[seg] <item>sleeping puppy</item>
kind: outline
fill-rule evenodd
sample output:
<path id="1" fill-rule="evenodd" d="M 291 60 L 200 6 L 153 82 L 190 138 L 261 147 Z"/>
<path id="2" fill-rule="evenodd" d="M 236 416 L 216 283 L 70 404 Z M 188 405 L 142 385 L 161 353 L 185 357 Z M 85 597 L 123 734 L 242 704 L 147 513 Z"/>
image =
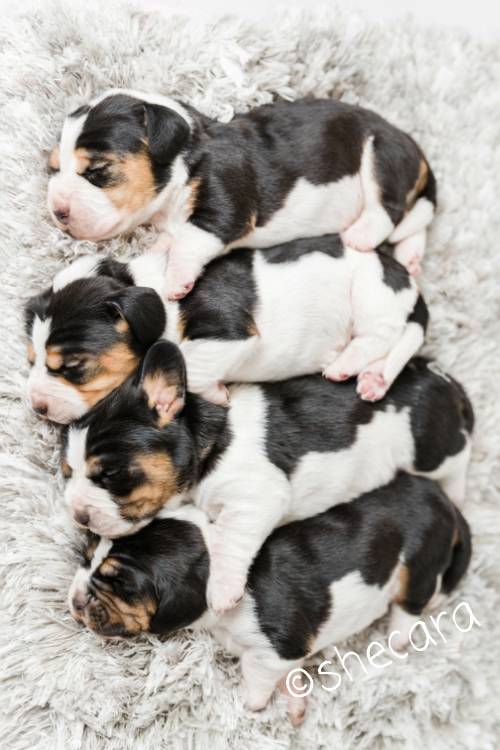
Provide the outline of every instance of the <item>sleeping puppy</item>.
<path id="1" fill-rule="evenodd" d="M 139 286 L 146 283 L 161 292 L 167 257 L 147 254 L 126 265 L 100 256 L 84 256 L 57 275 L 51 289 L 27 302 L 26 315 L 31 371 L 28 383 L 29 398 L 36 412 L 61 423 L 77 418 L 129 376 L 153 337 L 162 335 L 179 345 L 186 362 L 189 389 L 216 403 L 227 404 L 228 392 L 222 383 L 266 381 L 319 372 L 336 381 L 357 375 L 360 398 L 374 401 L 383 397 L 399 372 L 423 342 L 429 314 L 414 280 L 397 261 L 379 251 L 365 255 L 343 246 L 337 234 L 318 238 L 299 240 L 264 251 L 236 250 L 210 263 L 191 294 L 181 301 L 165 302 L 166 321 L 160 296 Z"/>
<path id="2" fill-rule="evenodd" d="M 56 422 L 66 423 L 80 416 L 129 377 L 135 370 L 149 347 L 164 334 L 166 325 L 165 309 L 160 297 L 153 289 L 161 272 L 157 256 L 147 255 L 126 264 L 93 255 L 81 258 L 56 276 L 51 287 L 41 294 L 30 299 L 25 308 L 26 329 L 29 337 L 28 356 L 31 368 L 28 384 L 28 396 L 35 412 Z"/>
<path id="3" fill-rule="evenodd" d="M 388 649 L 397 657 L 393 650 L 405 648 L 410 632 L 427 606 L 432 607 L 455 587 L 467 569 L 471 552 L 470 530 L 464 518 L 434 482 L 400 473 L 391 483 L 306 520 L 292 522 L 275 530 L 265 541 L 251 567 L 242 601 L 231 611 L 220 616 L 207 609 L 207 584 L 212 563 L 216 525 L 209 523 L 206 514 L 191 505 L 165 513 L 135 535 L 112 541 L 95 537 L 89 547 L 85 564 L 76 574 L 68 595 L 71 615 L 103 638 L 134 637 L 145 630 L 163 636 L 185 627 L 210 630 L 230 655 L 240 657 L 247 704 L 253 711 L 264 708 L 277 685 L 288 696 L 288 710 L 294 726 L 303 719 L 306 698 L 292 695 L 285 686 L 288 673 L 302 665 L 305 657 L 363 630 L 391 608 Z"/>
<path id="4" fill-rule="evenodd" d="M 58 145 L 51 154 L 48 208 L 57 226 L 75 237 L 99 242 L 148 222 L 161 232 L 153 248 L 157 252 L 170 248 L 170 261 L 165 281 L 165 294 L 168 299 L 180 299 L 191 289 L 206 263 L 233 247 L 262 248 L 299 238 L 342 231 L 345 244 L 358 250 L 370 251 L 387 239 L 396 245 L 396 258 L 415 276 L 425 247 L 425 228 L 433 218 L 436 202 L 436 183 L 427 161 L 413 140 L 371 111 L 333 100 L 281 102 L 256 108 L 226 124 L 209 119 L 191 107 L 164 96 L 117 89 L 105 93 L 67 116 Z"/>
<path id="5" fill-rule="evenodd" d="M 424 359 L 415 359 L 404 369 L 383 401 L 372 404 L 358 399 L 354 382 L 333 383 L 319 376 L 307 376 L 274 383 L 232 386 L 230 407 L 216 406 L 185 390 L 184 362 L 178 348 L 170 342 L 158 342 L 148 351 L 138 377 L 126 382 L 63 432 L 63 472 L 68 479 L 64 497 L 77 523 L 103 536 L 114 538 L 133 533 L 148 523 L 164 507 L 175 508 L 188 497 L 215 521 L 208 603 L 216 612 L 232 608 L 243 595 L 249 566 L 267 535 L 279 524 L 315 514 L 388 482 L 401 469 L 437 479 L 454 502 L 462 502 L 473 418 L 471 405 L 458 383 L 431 370 Z"/>

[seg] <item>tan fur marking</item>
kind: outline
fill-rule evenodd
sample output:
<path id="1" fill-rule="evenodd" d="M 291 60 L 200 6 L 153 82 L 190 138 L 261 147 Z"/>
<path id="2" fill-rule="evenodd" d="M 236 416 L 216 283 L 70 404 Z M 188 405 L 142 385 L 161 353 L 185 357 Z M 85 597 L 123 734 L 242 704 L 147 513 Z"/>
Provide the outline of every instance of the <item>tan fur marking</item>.
<path id="1" fill-rule="evenodd" d="M 248 224 L 247 230 L 244 235 L 243 235 L 234 243 L 229 243 L 226 249 L 230 249 L 236 242 L 238 246 L 241 246 L 241 243 L 251 236 L 255 229 L 257 221 L 257 212 L 254 212 L 250 218 Z"/>
<path id="2" fill-rule="evenodd" d="M 29 340 L 27 349 L 28 351 L 28 360 L 30 364 L 34 364 L 36 359 L 36 357 L 33 345 L 31 341 L 30 342 Z"/>
<path id="3" fill-rule="evenodd" d="M 98 364 L 97 370 L 99 374 L 91 380 L 80 385 L 68 384 L 78 390 L 86 404 L 90 407 L 94 405 L 126 380 L 136 369 L 139 359 L 124 342 L 120 342 L 105 353 L 99 356 L 97 360 Z"/>
<path id="4" fill-rule="evenodd" d="M 102 189 L 117 209 L 128 215 L 134 213 L 149 203 L 155 196 L 155 187 L 150 158 L 145 150 L 116 163 L 113 170 L 118 183 Z"/>
<path id="5" fill-rule="evenodd" d="M 413 188 L 408 192 L 407 197 L 407 208 L 411 208 L 414 204 L 416 199 L 426 185 L 428 176 L 428 167 L 425 161 L 421 160 L 419 167 L 419 174 L 417 178 L 416 182 Z"/>
<path id="6" fill-rule="evenodd" d="M 60 168 L 59 155 L 59 148 L 55 147 L 52 151 L 49 158 L 49 167 L 57 172 Z"/>
<path id="7" fill-rule="evenodd" d="M 95 456 L 91 456 L 86 460 L 87 470 L 87 475 L 92 476 L 99 473 L 101 467 L 101 463 L 99 459 Z"/>
<path id="8" fill-rule="evenodd" d="M 68 464 L 65 460 L 62 460 L 61 466 L 63 475 L 66 478 L 70 478 L 72 474 L 72 470 Z"/>
<path id="9" fill-rule="evenodd" d="M 76 168 L 77 173 L 81 175 L 90 166 L 91 160 L 87 151 L 82 148 L 77 148 L 74 153 L 76 158 L 77 165 Z"/>
<path id="10" fill-rule="evenodd" d="M 407 565 L 403 564 L 400 572 L 398 578 L 400 585 L 399 591 L 397 596 L 395 599 L 396 603 L 400 604 L 403 603 L 406 598 L 408 585 L 409 581 L 409 571 Z"/>
<path id="11" fill-rule="evenodd" d="M 100 536 L 87 531 L 88 543 L 87 547 L 85 551 L 85 557 L 89 562 L 92 560 L 95 550 L 96 550 L 100 540 Z"/>
<path id="12" fill-rule="evenodd" d="M 177 323 L 177 328 L 180 338 L 182 342 L 185 338 L 185 329 L 186 323 L 183 311 L 179 311 Z"/>
<path id="13" fill-rule="evenodd" d="M 63 364 L 63 357 L 61 353 L 58 349 L 50 347 L 47 351 L 47 355 L 46 362 L 48 367 L 53 370 L 59 370 Z"/>
<path id="14" fill-rule="evenodd" d="M 256 336 L 260 337 L 260 332 L 256 324 L 255 320 L 254 319 L 248 329 L 248 334 L 251 336 Z"/>
<path id="15" fill-rule="evenodd" d="M 128 324 L 126 320 L 124 318 L 120 318 L 116 323 L 114 326 L 115 329 L 118 333 L 123 334 L 128 333 L 130 329 Z"/>
<path id="16" fill-rule="evenodd" d="M 128 603 L 116 596 L 110 585 L 106 584 L 96 591 L 97 602 L 90 602 L 86 609 L 83 619 L 86 626 L 97 633 L 108 626 L 123 624 L 127 634 L 135 635 L 148 630 L 152 617 L 156 610 L 156 605 L 147 599 L 142 600 L 134 604 Z M 102 609 L 105 609 L 105 617 L 102 616 Z"/>
<path id="17" fill-rule="evenodd" d="M 120 512 L 123 517 L 141 518 L 156 512 L 164 506 L 170 498 L 179 493 L 181 489 L 178 482 L 178 474 L 174 467 L 170 456 L 161 452 L 151 454 L 145 454 L 137 456 L 136 460 L 146 476 L 146 481 L 130 493 L 120 508 Z"/>
<path id="18" fill-rule="evenodd" d="M 116 576 L 119 572 L 121 567 L 119 561 L 113 558 L 106 558 L 100 567 L 100 573 L 105 576 Z"/>
<path id="19" fill-rule="evenodd" d="M 188 205 L 190 214 L 192 214 L 196 206 L 197 196 L 201 183 L 201 178 L 194 178 L 189 181 L 188 185 L 190 189 L 190 195 L 188 201 Z"/>

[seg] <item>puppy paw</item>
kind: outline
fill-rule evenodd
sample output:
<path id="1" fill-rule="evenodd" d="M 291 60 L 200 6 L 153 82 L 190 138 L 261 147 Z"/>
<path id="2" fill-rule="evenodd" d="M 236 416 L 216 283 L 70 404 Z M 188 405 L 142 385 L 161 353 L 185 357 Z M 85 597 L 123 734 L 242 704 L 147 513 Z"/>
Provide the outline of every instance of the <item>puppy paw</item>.
<path id="1" fill-rule="evenodd" d="M 341 238 L 344 245 L 361 252 L 370 252 L 374 250 L 375 246 L 372 235 L 371 228 L 368 226 L 366 220 L 361 222 L 356 222 L 341 234 Z"/>
<path id="2" fill-rule="evenodd" d="M 417 278 L 419 277 L 421 272 L 420 259 L 417 254 L 411 258 L 407 265 L 405 263 L 405 268 L 412 277 Z"/>
<path id="3" fill-rule="evenodd" d="M 368 370 L 361 373 L 358 377 L 357 393 L 361 396 L 362 400 L 375 402 L 384 397 L 388 388 L 387 384 L 381 372 L 372 372 Z"/>
<path id="4" fill-rule="evenodd" d="M 217 383 L 212 386 L 202 393 L 200 395 L 208 401 L 214 404 L 222 406 L 228 406 L 230 399 L 229 392 L 226 386 L 220 383 Z"/>
<path id="5" fill-rule="evenodd" d="M 187 295 L 192 289 L 196 280 L 196 278 L 187 274 L 183 275 L 172 272 L 169 273 L 169 269 L 167 268 L 164 287 L 164 295 L 167 300 L 176 300 L 181 299 Z"/>
<path id="6" fill-rule="evenodd" d="M 216 613 L 222 613 L 230 610 L 236 606 L 241 600 L 244 593 L 245 581 L 239 580 L 233 580 L 227 577 L 216 578 L 209 580 L 207 591 L 207 602 L 209 607 Z"/>
<path id="7" fill-rule="evenodd" d="M 342 366 L 342 363 L 337 364 L 337 360 L 326 367 L 322 376 L 335 382 L 340 382 L 344 381 L 348 379 L 352 376 L 349 372 L 345 372 L 346 368 Z"/>

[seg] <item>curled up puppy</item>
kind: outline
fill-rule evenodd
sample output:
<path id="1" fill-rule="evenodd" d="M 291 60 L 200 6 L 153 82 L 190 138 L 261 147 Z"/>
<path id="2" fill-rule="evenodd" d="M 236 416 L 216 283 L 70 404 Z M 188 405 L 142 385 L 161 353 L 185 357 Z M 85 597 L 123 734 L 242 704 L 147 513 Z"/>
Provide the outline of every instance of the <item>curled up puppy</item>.
<path id="1" fill-rule="evenodd" d="M 108 91 L 70 114 L 65 120 L 59 143 L 51 154 L 48 208 L 57 226 L 75 237 L 97 241 L 131 231 L 140 224 L 151 223 L 160 233 L 152 250 L 163 251 L 170 248 L 171 257 L 165 280 L 165 294 L 168 299 L 179 299 L 190 291 L 206 263 L 235 247 L 265 248 L 280 242 L 341 231 L 345 244 L 361 251 L 372 250 L 386 240 L 395 244 L 396 258 L 415 276 L 425 248 L 426 227 L 433 218 L 436 202 L 435 177 L 416 142 L 372 111 L 333 100 L 304 100 L 266 105 L 238 115 L 229 123 L 219 123 L 166 96 L 119 89 Z"/>
<path id="2" fill-rule="evenodd" d="M 207 585 L 213 562 L 215 524 L 210 524 L 205 513 L 190 505 L 163 514 L 137 534 L 112 541 L 95 537 L 87 549 L 87 560 L 76 574 L 69 593 L 69 605 L 72 616 L 103 638 L 132 637 L 146 631 L 164 636 L 184 627 L 209 630 L 229 654 L 240 658 L 247 705 L 254 711 L 265 707 L 277 686 L 287 695 L 290 718 L 296 726 L 304 716 L 305 698 L 292 695 L 285 689 L 288 672 L 301 666 L 305 657 L 363 630 L 391 607 L 389 649 L 403 649 L 411 629 L 426 608 L 435 607 L 442 596 L 451 593 L 466 572 L 471 554 L 470 532 L 465 519 L 433 481 L 400 473 L 391 483 L 314 517 L 280 526 L 266 539 L 252 564 L 242 601 L 232 611 L 217 615 L 207 608 Z"/>
<path id="3" fill-rule="evenodd" d="M 148 345 L 161 335 L 179 345 L 186 362 L 188 389 L 217 404 L 227 404 L 228 392 L 225 383 L 267 381 L 320 372 L 335 382 L 356 376 L 360 398 L 373 401 L 383 397 L 400 371 L 422 345 L 429 315 L 415 281 L 397 261 L 380 251 L 362 255 L 343 244 L 337 234 L 299 240 L 264 250 L 236 250 L 209 263 L 190 295 L 182 300 L 162 303 L 160 296 L 163 276 L 170 261 L 168 256 L 147 254 L 124 264 L 98 255 L 82 257 L 55 277 L 52 287 L 27 303 L 26 315 L 31 371 L 27 389 L 35 411 L 59 423 L 78 418 L 131 374 Z"/>
<path id="4" fill-rule="evenodd" d="M 164 508 L 175 508 L 189 498 L 215 521 L 207 595 L 209 604 L 216 612 L 231 609 L 242 597 L 250 565 L 267 535 L 281 523 L 310 516 L 387 483 L 400 469 L 435 478 L 456 504 L 462 502 L 470 453 L 473 412 L 460 384 L 431 370 L 427 360 L 416 358 L 404 369 L 383 401 L 372 403 L 360 400 L 353 382 L 334 383 L 314 375 L 279 382 L 230 386 L 231 400 L 228 407 L 218 406 L 186 391 L 184 362 L 178 348 L 170 342 L 158 342 L 149 350 L 138 373 L 63 431 L 63 472 L 68 479 L 64 498 L 77 524 L 110 539 L 133 533 L 147 524 Z"/>

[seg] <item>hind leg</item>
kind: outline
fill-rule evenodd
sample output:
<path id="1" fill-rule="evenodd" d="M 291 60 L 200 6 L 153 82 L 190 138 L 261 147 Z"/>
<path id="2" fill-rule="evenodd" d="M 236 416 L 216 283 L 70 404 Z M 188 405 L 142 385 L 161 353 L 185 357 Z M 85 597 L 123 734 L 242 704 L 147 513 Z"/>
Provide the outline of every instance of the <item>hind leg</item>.
<path id="1" fill-rule="evenodd" d="M 418 231 L 399 242 L 395 245 L 394 256 L 396 260 L 403 265 L 410 274 L 416 279 L 421 273 L 420 262 L 424 254 L 426 245 L 426 230 L 425 228 Z"/>
<path id="2" fill-rule="evenodd" d="M 444 492 L 457 507 L 461 507 L 465 498 L 466 476 L 469 463 L 471 450 L 471 442 L 468 438 L 466 447 L 456 456 L 449 459 L 450 463 L 450 470 L 443 478 L 439 479 L 439 483 Z"/>
<path id="3" fill-rule="evenodd" d="M 336 382 L 342 381 L 359 374 L 369 364 L 377 360 L 385 355 L 390 347 L 390 343 L 386 337 L 374 335 L 361 335 L 353 338 L 337 358 L 327 366 L 323 373 L 325 377 Z"/>
<path id="4" fill-rule="evenodd" d="M 370 138 L 365 145 L 362 158 L 360 173 L 363 196 L 363 209 L 357 220 L 340 235 L 344 244 L 354 249 L 364 252 L 371 251 L 385 240 L 393 232 L 394 224 L 380 201 L 380 188 L 375 178 L 375 159 L 373 147 L 373 138 Z"/>
<path id="5" fill-rule="evenodd" d="M 277 685 L 282 693 L 287 696 L 290 716 L 295 727 L 302 720 L 305 709 L 305 698 L 301 696 L 294 696 L 286 689 L 286 679 L 290 671 L 302 663 L 302 660 L 295 662 L 288 662 L 281 659 L 272 652 L 267 652 L 261 649 L 249 649 L 241 656 L 241 664 L 242 674 L 246 689 L 246 703 L 249 708 L 254 711 L 262 710 L 268 703 Z M 300 693 L 300 678 L 296 679 L 298 691 Z"/>
<path id="6" fill-rule="evenodd" d="M 412 628 L 420 618 L 420 615 L 411 614 L 404 609 L 397 603 L 392 603 L 391 610 L 387 634 L 390 639 L 390 647 L 396 650 L 401 650 L 409 643 L 409 635 Z M 390 635 L 394 633 L 392 637 Z"/>

